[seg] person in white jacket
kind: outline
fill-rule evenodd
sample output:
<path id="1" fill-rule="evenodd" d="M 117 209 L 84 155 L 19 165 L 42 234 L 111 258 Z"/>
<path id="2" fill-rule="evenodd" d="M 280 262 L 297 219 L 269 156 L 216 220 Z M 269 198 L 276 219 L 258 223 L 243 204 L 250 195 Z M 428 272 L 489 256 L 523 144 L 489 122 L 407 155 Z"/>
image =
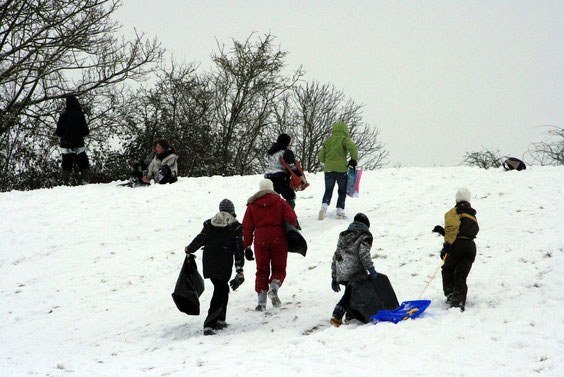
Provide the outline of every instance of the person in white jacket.
<path id="1" fill-rule="evenodd" d="M 162 184 L 169 183 L 173 183 L 177 181 L 178 169 L 177 161 L 178 157 L 174 150 L 165 139 L 157 141 L 155 148 L 156 153 L 147 170 L 147 175 L 142 178 L 143 182 L 150 183 L 151 179 L 154 179 L 156 183 Z"/>

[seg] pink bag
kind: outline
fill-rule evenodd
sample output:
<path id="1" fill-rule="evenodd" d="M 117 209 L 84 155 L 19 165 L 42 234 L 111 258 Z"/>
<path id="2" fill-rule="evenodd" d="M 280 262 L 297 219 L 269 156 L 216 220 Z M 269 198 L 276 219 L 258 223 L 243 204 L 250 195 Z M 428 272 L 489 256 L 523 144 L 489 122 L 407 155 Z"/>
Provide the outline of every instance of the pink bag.
<path id="1" fill-rule="evenodd" d="M 359 197 L 359 185 L 362 174 L 362 170 L 350 167 L 348 170 L 347 175 L 347 190 L 346 192 L 348 196 L 353 197 Z"/>

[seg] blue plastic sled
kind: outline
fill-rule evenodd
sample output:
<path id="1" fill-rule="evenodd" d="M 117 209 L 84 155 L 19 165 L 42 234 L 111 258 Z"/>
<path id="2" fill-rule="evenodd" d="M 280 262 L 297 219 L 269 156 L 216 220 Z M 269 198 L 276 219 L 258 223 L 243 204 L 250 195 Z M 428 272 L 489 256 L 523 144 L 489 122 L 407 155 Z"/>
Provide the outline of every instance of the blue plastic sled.
<path id="1" fill-rule="evenodd" d="M 431 301 L 429 300 L 417 300 L 413 301 L 404 301 L 397 309 L 391 310 L 381 310 L 376 314 L 370 317 L 375 325 L 377 322 L 385 321 L 397 323 L 403 320 L 410 318 L 415 318 L 421 315 L 426 309 L 430 305 Z"/>

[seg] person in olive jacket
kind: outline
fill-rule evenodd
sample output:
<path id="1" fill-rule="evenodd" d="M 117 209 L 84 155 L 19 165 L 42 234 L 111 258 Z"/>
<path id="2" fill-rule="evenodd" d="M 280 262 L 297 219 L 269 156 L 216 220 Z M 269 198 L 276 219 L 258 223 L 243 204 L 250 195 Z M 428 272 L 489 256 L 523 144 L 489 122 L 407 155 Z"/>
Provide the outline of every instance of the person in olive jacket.
<path id="1" fill-rule="evenodd" d="M 460 188 L 456 194 L 456 203 L 455 207 L 448 211 L 445 215 L 444 242 L 440 257 L 445 260 L 442 269 L 443 290 L 450 306 L 459 308 L 464 312 L 468 288 L 466 281 L 476 256 L 476 246 L 474 240 L 479 232 L 479 228 L 476 216 L 476 210 L 472 208 L 470 203 L 471 195 L 470 191 L 466 188 Z"/>
<path id="2" fill-rule="evenodd" d="M 66 106 L 65 111 L 60 115 L 56 128 L 55 135 L 60 137 L 60 145 L 62 156 L 62 178 L 65 185 L 69 184 L 71 174 L 74 160 L 76 162 L 80 170 L 83 183 L 88 183 L 89 179 L 89 162 L 85 150 L 84 137 L 89 134 L 89 129 L 87 125 L 84 113 L 78 100 L 75 96 L 71 95 L 66 98 Z"/>
<path id="3" fill-rule="evenodd" d="M 204 278 L 209 278 L 214 286 L 213 292 L 207 317 L 204 322 L 204 335 L 213 335 L 217 331 L 226 327 L 226 314 L 229 292 L 229 284 L 234 291 L 244 282 L 244 274 L 243 270 L 244 262 L 243 231 L 242 225 L 236 219 L 236 215 L 233 203 L 227 199 L 223 199 L 219 205 L 219 212 L 213 217 L 204 222 L 202 231 L 195 238 L 185 249 L 185 253 L 193 253 L 203 246 L 203 272 Z M 234 261 L 235 262 L 236 277 L 230 281 Z"/>
<path id="4" fill-rule="evenodd" d="M 346 194 L 347 174 L 348 166 L 357 167 L 358 151 L 356 146 L 350 138 L 349 131 L 346 124 L 342 122 L 333 123 L 332 130 L 332 136 L 327 139 L 323 144 L 318 155 L 319 160 L 324 164 L 325 188 L 325 192 L 323 196 L 321 209 L 319 213 L 319 220 L 323 220 L 330 204 L 335 184 L 336 182 L 338 186 L 338 197 L 336 205 L 338 218 L 344 218 L 344 214 Z M 350 160 L 347 163 L 347 152 L 350 156 Z"/>

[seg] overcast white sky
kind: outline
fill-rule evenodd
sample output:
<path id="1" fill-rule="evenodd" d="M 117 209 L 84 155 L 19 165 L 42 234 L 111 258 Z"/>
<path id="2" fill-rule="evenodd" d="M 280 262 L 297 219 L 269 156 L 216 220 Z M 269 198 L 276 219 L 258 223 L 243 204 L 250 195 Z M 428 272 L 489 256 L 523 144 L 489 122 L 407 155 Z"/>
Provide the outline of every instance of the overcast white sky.
<path id="1" fill-rule="evenodd" d="M 127 32 L 135 28 L 159 39 L 167 50 L 181 60 L 201 63 L 202 70 L 209 68 L 209 55 L 216 50 L 216 39 L 229 46 L 232 38 L 244 40 L 253 32 L 274 34 L 282 49 L 288 51 L 288 68 L 305 67 L 307 80 L 315 79 L 323 83 L 331 83 L 356 102 L 364 105 L 364 121 L 381 130 L 381 137 L 390 153 L 390 163 L 405 166 L 452 166 L 460 163 L 465 152 L 485 148 L 521 158 L 531 142 L 543 140 L 547 130 L 540 125 L 564 126 L 564 1 L 442 1 L 351 1 L 305 0 L 297 1 L 247 0 L 243 1 L 123 0 L 123 7 L 114 15 Z"/>

